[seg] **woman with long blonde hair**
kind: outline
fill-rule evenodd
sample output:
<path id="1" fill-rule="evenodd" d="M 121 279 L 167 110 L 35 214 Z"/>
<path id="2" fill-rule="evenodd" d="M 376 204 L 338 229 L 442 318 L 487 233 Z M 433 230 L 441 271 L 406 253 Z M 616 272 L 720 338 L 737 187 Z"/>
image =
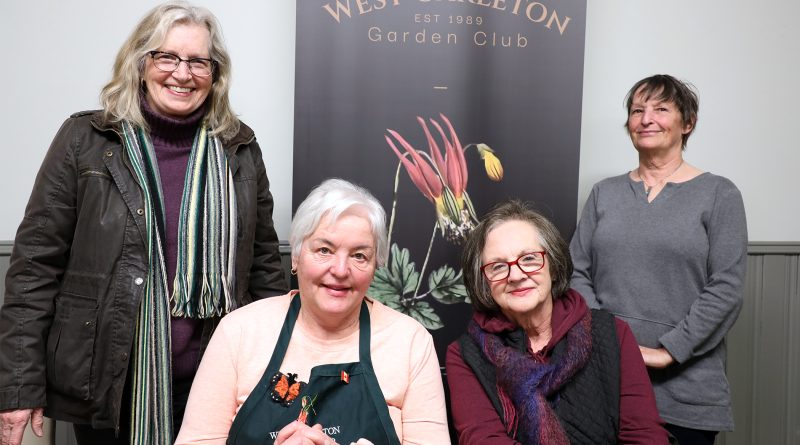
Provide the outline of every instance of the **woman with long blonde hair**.
<path id="1" fill-rule="evenodd" d="M 272 200 L 262 154 L 252 130 L 238 120 L 229 106 L 230 61 L 217 20 L 207 9 L 179 2 L 159 5 L 146 14 L 122 46 L 115 60 L 112 79 L 101 91 L 102 111 L 75 113 L 66 120 L 53 141 L 37 177 L 24 218 L 18 230 L 6 280 L 7 293 L 0 317 L 0 445 L 18 445 L 27 422 L 40 435 L 42 415 L 74 423 L 78 444 L 165 444 L 174 441 L 202 351 L 221 316 L 253 300 L 285 293 L 286 286 L 272 220 Z"/>

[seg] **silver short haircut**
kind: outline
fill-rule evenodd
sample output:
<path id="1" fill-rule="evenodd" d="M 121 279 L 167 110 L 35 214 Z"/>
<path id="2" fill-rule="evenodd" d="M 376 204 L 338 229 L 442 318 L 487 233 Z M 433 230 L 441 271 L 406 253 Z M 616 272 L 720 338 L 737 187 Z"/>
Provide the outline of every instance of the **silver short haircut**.
<path id="1" fill-rule="evenodd" d="M 289 239 L 292 259 L 299 256 L 303 241 L 317 229 L 322 218 L 326 215 L 330 216 L 331 222 L 336 221 L 340 215 L 353 207 L 357 207 L 366 211 L 371 228 L 375 243 L 377 268 L 385 265 L 388 257 L 388 238 L 386 226 L 386 214 L 380 202 L 366 189 L 342 179 L 333 178 L 326 180 L 313 189 L 297 209 L 291 224 Z"/>

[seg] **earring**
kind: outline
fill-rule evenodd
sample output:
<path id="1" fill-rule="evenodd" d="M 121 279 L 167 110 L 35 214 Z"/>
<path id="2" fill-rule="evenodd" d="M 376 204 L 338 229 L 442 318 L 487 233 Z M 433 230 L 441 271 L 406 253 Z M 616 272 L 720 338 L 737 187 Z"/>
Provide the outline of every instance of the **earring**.
<path id="1" fill-rule="evenodd" d="M 297 273 L 297 269 L 293 267 L 293 268 L 290 269 L 291 276 L 292 275 L 296 275 Z"/>

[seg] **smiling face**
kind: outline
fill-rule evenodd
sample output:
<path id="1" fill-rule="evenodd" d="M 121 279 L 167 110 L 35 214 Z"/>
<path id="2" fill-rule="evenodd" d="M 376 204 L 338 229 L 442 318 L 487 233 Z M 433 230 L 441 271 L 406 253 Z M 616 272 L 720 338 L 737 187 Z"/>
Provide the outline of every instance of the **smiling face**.
<path id="1" fill-rule="evenodd" d="M 323 216 L 316 230 L 303 241 L 299 255 L 292 260 L 293 266 L 297 271 L 298 282 L 303 311 L 309 311 L 315 320 L 336 322 L 358 316 L 360 305 L 372 281 L 376 267 L 375 241 L 369 221 L 360 209 L 350 209 L 340 215 L 335 222 L 331 222 L 328 215 Z"/>
<path id="2" fill-rule="evenodd" d="M 689 133 L 693 126 L 689 123 L 684 124 L 682 116 L 676 104 L 659 99 L 656 94 L 647 99 L 638 91 L 633 97 L 627 123 L 628 132 L 633 144 L 638 151 L 659 151 L 682 150 L 682 141 L 683 135 Z"/>
<path id="3" fill-rule="evenodd" d="M 508 279 L 488 283 L 492 297 L 506 317 L 520 325 L 527 324 L 519 321 L 539 314 L 549 316 L 552 306 L 552 283 L 549 260 L 545 254 L 545 264 L 543 268 L 534 273 L 524 273 L 516 264 L 510 267 Z M 518 220 L 509 220 L 499 224 L 488 233 L 481 258 L 482 264 L 499 261 L 510 262 L 515 260 L 525 253 L 535 252 L 544 250 L 537 229 L 530 223 Z"/>
<path id="4" fill-rule="evenodd" d="M 213 76 L 202 77 L 194 75 L 190 72 L 187 63 L 181 62 L 176 70 L 172 72 L 162 71 L 155 66 L 152 57 L 147 55 L 144 79 L 147 90 L 147 96 L 148 102 L 153 109 L 159 113 L 170 117 L 184 117 L 195 111 L 203 104 L 210 92 Z M 192 58 L 209 58 L 210 35 L 206 27 L 196 24 L 176 24 L 167 33 L 165 40 L 157 50 L 173 54 L 185 60 Z"/>

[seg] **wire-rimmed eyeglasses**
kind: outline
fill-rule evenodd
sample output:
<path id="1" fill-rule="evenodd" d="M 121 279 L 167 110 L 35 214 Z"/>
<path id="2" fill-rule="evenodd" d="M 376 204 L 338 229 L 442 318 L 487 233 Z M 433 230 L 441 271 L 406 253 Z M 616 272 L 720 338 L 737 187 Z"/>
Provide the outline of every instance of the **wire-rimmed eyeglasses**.
<path id="1" fill-rule="evenodd" d="M 207 77 L 213 74 L 217 62 L 212 59 L 206 58 L 196 58 L 184 59 L 174 54 L 161 51 L 150 51 L 149 54 L 153 60 L 155 67 L 164 72 L 172 72 L 178 69 L 181 62 L 185 62 L 191 74 L 201 77 Z"/>
<path id="2" fill-rule="evenodd" d="M 523 254 L 515 260 L 510 262 L 506 262 L 502 261 L 489 263 L 480 267 L 485 277 L 491 282 L 500 281 L 507 279 L 510 273 L 511 267 L 516 264 L 523 273 L 532 273 L 540 270 L 544 267 L 546 251 L 539 251 L 535 252 L 529 252 Z"/>

